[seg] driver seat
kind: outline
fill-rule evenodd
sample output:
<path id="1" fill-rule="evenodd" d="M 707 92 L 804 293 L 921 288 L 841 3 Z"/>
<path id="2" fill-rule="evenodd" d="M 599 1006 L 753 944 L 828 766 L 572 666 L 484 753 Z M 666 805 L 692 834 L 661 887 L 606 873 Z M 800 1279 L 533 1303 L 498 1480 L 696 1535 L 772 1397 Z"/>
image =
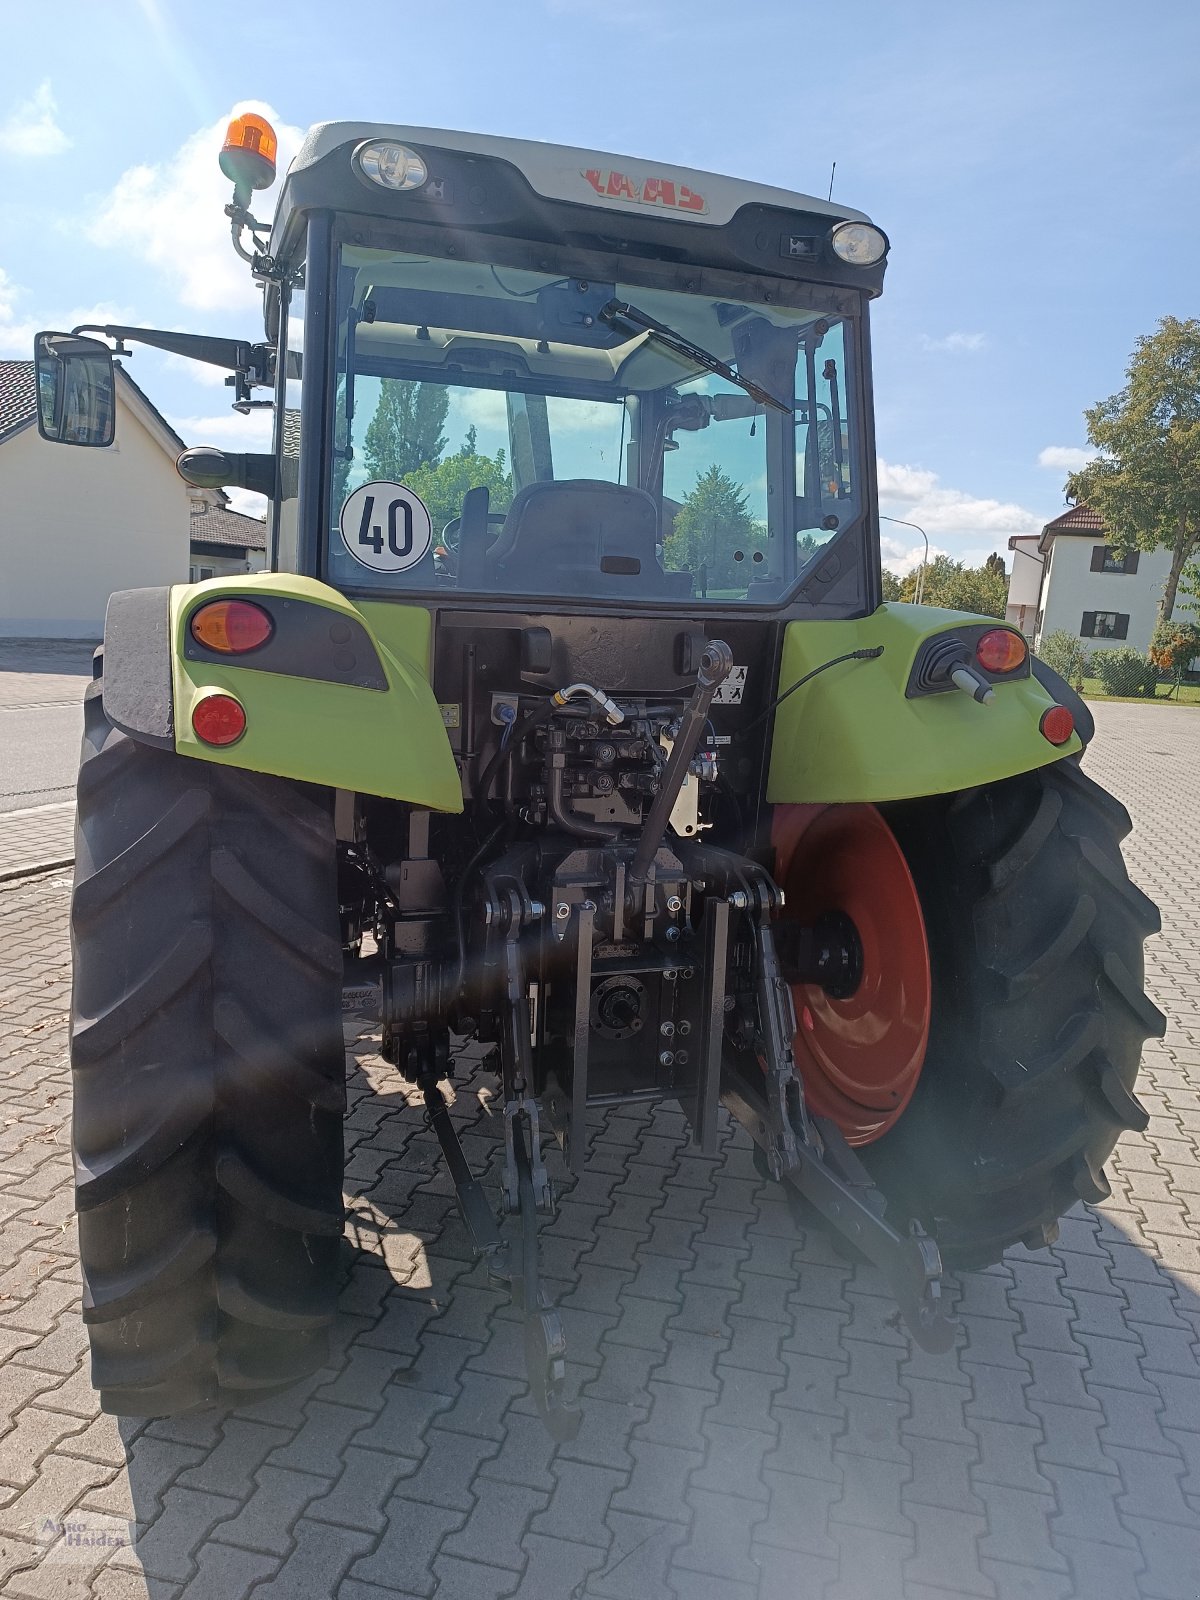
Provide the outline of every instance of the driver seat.
<path id="1" fill-rule="evenodd" d="M 540 481 L 518 490 L 486 562 L 489 582 L 499 588 L 521 591 L 580 595 L 629 593 L 647 579 L 652 591 L 691 592 L 690 574 L 664 574 L 657 555 L 658 515 L 655 501 L 645 490 L 599 480 Z"/>

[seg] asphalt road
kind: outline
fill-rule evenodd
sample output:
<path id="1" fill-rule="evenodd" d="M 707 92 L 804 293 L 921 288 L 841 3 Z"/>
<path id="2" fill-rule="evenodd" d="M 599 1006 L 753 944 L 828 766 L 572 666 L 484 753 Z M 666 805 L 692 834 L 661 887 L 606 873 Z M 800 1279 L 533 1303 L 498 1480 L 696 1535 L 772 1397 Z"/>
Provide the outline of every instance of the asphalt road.
<path id="1" fill-rule="evenodd" d="M 73 798 L 82 726 L 82 695 L 91 675 L 93 644 L 49 641 L 0 641 L 0 814 L 67 802 Z"/>

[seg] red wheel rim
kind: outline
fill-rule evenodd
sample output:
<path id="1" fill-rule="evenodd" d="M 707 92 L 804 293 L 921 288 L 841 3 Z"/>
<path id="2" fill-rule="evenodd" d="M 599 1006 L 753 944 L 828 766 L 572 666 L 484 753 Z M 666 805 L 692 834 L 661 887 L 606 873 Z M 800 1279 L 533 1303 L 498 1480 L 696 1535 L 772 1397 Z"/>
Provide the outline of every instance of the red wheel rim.
<path id="1" fill-rule="evenodd" d="M 929 1029 L 931 986 L 928 946 L 918 893 L 900 847 L 880 813 L 870 805 L 777 807 L 773 835 L 778 861 L 777 876 L 786 893 L 785 917 L 810 925 L 823 913 L 839 911 L 851 919 L 862 943 L 862 981 L 849 999 L 834 999 L 816 984 L 792 986 L 798 1025 L 794 1048 L 808 1103 L 816 1114 L 832 1118 L 852 1146 L 866 1145 L 881 1137 L 901 1116 L 915 1089 L 924 1063 Z"/>

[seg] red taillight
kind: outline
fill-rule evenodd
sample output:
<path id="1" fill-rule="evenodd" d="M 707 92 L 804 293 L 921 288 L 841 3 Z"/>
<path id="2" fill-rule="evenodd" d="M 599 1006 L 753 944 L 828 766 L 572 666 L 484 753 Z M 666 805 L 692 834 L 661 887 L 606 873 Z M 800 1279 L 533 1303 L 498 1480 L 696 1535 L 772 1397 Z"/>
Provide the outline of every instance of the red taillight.
<path id="1" fill-rule="evenodd" d="M 192 710 L 192 727 L 197 737 L 207 744 L 218 747 L 231 745 L 239 739 L 246 729 L 247 721 L 245 710 L 234 697 L 223 693 L 211 693 L 200 699 Z"/>
<path id="2" fill-rule="evenodd" d="M 1053 705 L 1044 712 L 1039 725 L 1042 735 L 1053 745 L 1060 746 L 1069 741 L 1075 730 L 1073 714 L 1065 707 L 1060 705 Z"/>
<path id="3" fill-rule="evenodd" d="M 1009 629 L 990 629 L 980 636 L 976 644 L 975 651 L 978 662 L 989 672 L 997 674 L 1013 672 L 1025 662 L 1028 652 L 1027 644 L 1021 635 Z"/>
<path id="4" fill-rule="evenodd" d="M 224 599 L 211 602 L 198 608 L 191 617 L 189 627 L 193 639 L 203 647 L 224 654 L 241 654 L 256 649 L 270 639 L 274 630 L 274 623 L 269 613 L 261 607 L 245 600 Z"/>

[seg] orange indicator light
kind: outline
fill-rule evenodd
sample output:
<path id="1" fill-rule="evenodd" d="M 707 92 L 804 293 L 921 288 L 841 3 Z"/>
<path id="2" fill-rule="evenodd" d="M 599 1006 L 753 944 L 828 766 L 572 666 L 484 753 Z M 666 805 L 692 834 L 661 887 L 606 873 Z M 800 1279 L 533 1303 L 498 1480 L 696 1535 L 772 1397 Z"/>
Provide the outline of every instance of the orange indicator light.
<path id="1" fill-rule="evenodd" d="M 270 639 L 274 630 L 272 618 L 262 607 L 244 600 L 229 599 L 215 601 L 201 607 L 192 615 L 189 626 L 192 637 L 202 647 L 224 654 L 241 654 L 256 649 Z"/>

